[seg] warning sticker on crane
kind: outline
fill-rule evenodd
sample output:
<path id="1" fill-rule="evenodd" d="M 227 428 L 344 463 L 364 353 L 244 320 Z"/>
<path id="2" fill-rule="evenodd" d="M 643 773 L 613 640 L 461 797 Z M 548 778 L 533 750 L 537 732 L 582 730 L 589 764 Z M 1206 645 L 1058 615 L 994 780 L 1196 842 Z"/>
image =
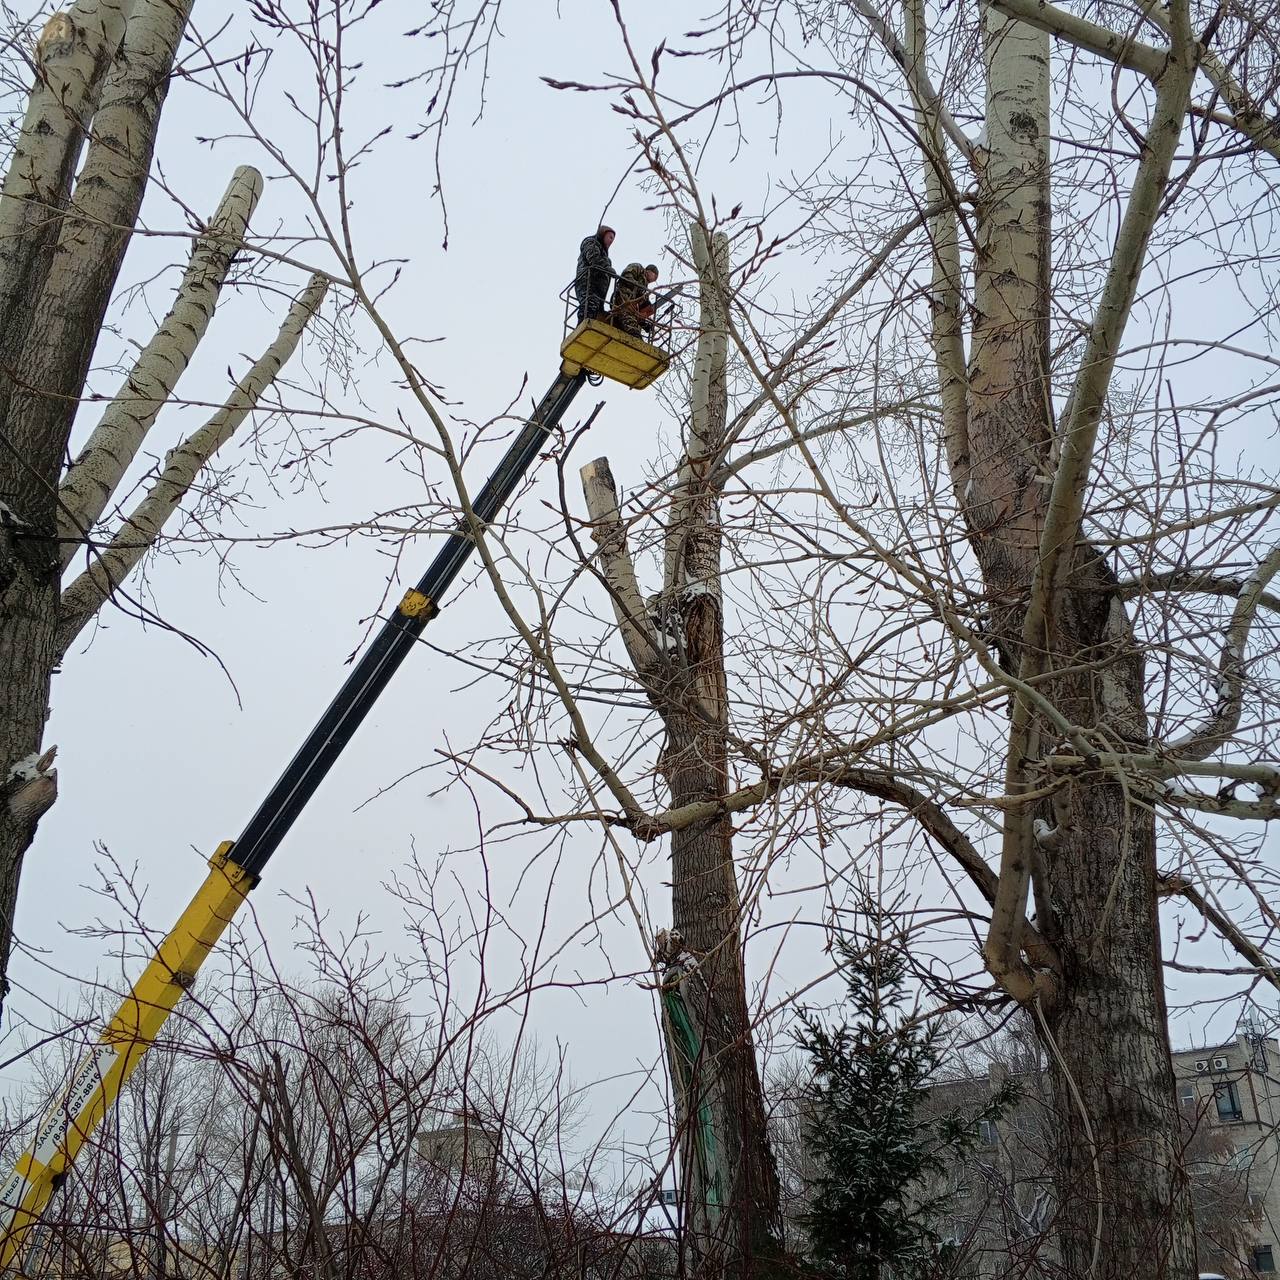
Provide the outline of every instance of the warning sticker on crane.
<path id="1" fill-rule="evenodd" d="M 109 1044 L 97 1044 L 83 1059 L 63 1096 L 51 1109 L 37 1132 L 33 1152 L 35 1160 L 41 1164 L 47 1164 L 102 1085 L 120 1054 L 117 1047 Z"/>
<path id="2" fill-rule="evenodd" d="M 30 1180 L 20 1172 L 15 1169 L 4 1184 L 0 1188 L 0 1227 L 6 1228 L 11 1225 L 30 1185 Z"/>
<path id="3" fill-rule="evenodd" d="M 82 1059 L 65 1093 L 49 1110 L 39 1125 L 27 1160 L 21 1160 L 0 1188 L 0 1226 L 11 1226 L 32 1187 L 64 1144 L 86 1111 L 99 1095 L 106 1078 L 121 1055 L 117 1046 L 99 1043 Z"/>

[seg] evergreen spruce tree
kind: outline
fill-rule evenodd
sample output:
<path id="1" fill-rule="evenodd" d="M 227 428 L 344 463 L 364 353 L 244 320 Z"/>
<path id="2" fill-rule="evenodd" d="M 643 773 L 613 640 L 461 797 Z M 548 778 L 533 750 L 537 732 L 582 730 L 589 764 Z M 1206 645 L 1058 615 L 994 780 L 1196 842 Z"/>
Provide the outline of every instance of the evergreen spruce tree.
<path id="1" fill-rule="evenodd" d="M 804 1009 L 797 1041 L 808 1056 L 811 1077 L 806 1087 L 807 1142 L 821 1170 L 810 1186 L 810 1211 L 800 1219 L 809 1237 L 811 1257 L 824 1274 L 849 1280 L 926 1280 L 953 1274 L 938 1226 L 952 1198 L 944 1175 L 977 1144 L 977 1121 L 998 1118 L 1011 1099 L 1007 1087 L 978 1110 L 938 1112 L 927 1104 L 928 1087 L 941 1059 L 938 1030 L 911 1019 L 906 1009 L 905 962 L 902 952 L 883 942 L 885 931 L 873 910 L 870 935 L 861 947 L 843 937 L 837 943 L 848 993 L 850 1020 L 830 1029 Z"/>

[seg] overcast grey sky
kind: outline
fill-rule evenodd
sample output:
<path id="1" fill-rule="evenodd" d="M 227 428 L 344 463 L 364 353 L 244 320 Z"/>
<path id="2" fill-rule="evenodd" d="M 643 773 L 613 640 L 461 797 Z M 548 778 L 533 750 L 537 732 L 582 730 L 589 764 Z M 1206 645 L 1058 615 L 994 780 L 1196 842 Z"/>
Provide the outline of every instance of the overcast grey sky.
<path id="1" fill-rule="evenodd" d="M 134 874 L 148 924 L 167 928 L 198 883 L 207 854 L 239 831 L 338 686 L 393 573 L 395 599 L 437 549 L 430 537 L 412 539 L 395 565 L 390 541 L 249 538 L 362 521 L 418 499 L 423 484 L 390 436 L 369 429 L 339 440 L 315 459 L 320 490 L 277 471 L 274 491 L 243 446 L 231 455 L 247 486 L 246 502 L 219 530 L 250 540 L 152 564 L 146 599 L 168 623 L 208 645 L 224 668 L 171 633 L 105 609 L 102 627 L 75 648 L 57 682 L 47 742 L 58 743 L 61 799 L 44 820 L 23 881 L 11 1027 L 47 1028 L 87 977 L 119 978 L 110 940 L 76 938 L 73 931 L 119 912 L 96 892 L 99 843 Z M 353 94 L 349 132 L 395 130 L 354 174 L 354 238 L 366 258 L 403 258 L 403 271 L 384 308 L 398 335 L 431 340 L 416 356 L 458 417 L 477 423 L 540 394 L 558 369 L 559 291 L 570 277 L 578 243 L 604 212 L 619 233 L 614 262 L 657 259 L 666 277 L 681 270 L 664 248 L 669 229 L 630 164 L 629 125 L 604 96 L 554 92 L 539 77 L 596 81 L 625 58 L 604 0 L 509 4 L 492 51 L 485 112 L 477 120 L 475 82 L 464 82 L 442 150 L 451 235 L 444 251 L 429 143 L 407 139 L 423 109 L 418 89 L 379 87 L 412 71 L 425 43 L 399 37 L 417 5 L 386 4 L 363 37 L 367 69 Z M 474 800 L 461 786 L 439 796 L 439 769 L 387 785 L 471 741 L 506 693 L 447 655 L 507 626 L 483 582 L 446 607 L 272 862 L 250 905 L 279 965 L 289 969 L 300 899 L 310 893 L 334 937 L 361 917 L 390 954 L 406 949 L 403 908 L 383 887 L 414 851 L 429 861 L 451 848 L 472 850 L 480 835 Z M 152 191 L 143 218 L 156 231 L 183 229 L 172 195 L 203 215 L 212 210 L 235 164 L 260 163 L 270 179 L 253 224 L 257 232 L 297 233 L 305 212 L 296 193 L 247 138 L 203 146 L 193 139 L 235 131 L 224 106 L 191 82 L 177 82 L 166 109 L 159 155 L 167 190 Z M 545 907 L 549 937 L 569 938 L 582 923 L 600 835 L 583 828 L 553 874 L 550 857 L 526 866 L 538 840 L 490 843 L 484 864 L 470 851 L 449 861 L 457 909 L 478 897 L 483 879 L 527 938 L 538 932 Z M 659 1044 L 649 991 L 636 981 L 538 993 L 532 1020 L 543 1041 L 564 1041 L 577 1079 L 606 1078 L 655 1061 Z M 798 90 L 785 154 L 775 154 L 764 108 L 748 146 L 729 139 L 708 153 L 702 179 L 721 207 L 763 202 L 773 180 L 807 172 L 849 123 L 807 108 Z M 607 407 L 568 467 L 570 502 L 578 510 L 576 465 L 607 452 L 624 489 L 643 480 L 659 432 L 679 433 L 657 396 L 610 385 L 583 391 L 570 417 L 579 422 L 599 399 Z M 218 401 L 234 369 L 266 343 L 285 307 L 282 296 L 228 295 L 180 395 Z M 357 328 L 352 391 L 339 397 L 374 420 L 428 430 L 365 329 Z M 557 969 L 568 981 L 642 969 L 645 955 L 626 914 L 569 943 Z M 282 40 L 259 100 L 258 123 L 290 155 L 307 156 L 308 138 L 281 98 L 281 85 L 303 72 Z M 623 4 L 639 51 L 689 25 L 687 4 Z M 771 999 L 819 970 L 819 939 L 811 927 L 783 953 Z M 555 469 L 545 464 L 521 503 L 528 524 L 554 528 Z M 144 280 L 176 255 L 172 238 L 136 240 L 123 279 Z M 656 845 L 643 852 L 655 923 L 665 923 L 665 853 Z M 196 28 L 211 36 L 240 6 L 201 0 Z M 146 309 L 137 302 L 117 317 L 125 342 L 148 337 Z M 516 948 L 503 944 L 489 959 L 497 985 L 516 971 Z M 192 414 L 175 412 L 160 426 L 152 450 L 169 447 Z M 493 790 L 481 791 L 484 826 L 515 813 Z M 800 910 L 796 897 L 765 902 L 765 923 L 781 924 Z M 486 447 L 468 462 L 468 478 L 478 485 L 497 453 Z M 148 287 L 149 306 L 163 313 L 173 273 Z M 780 296 L 808 287 L 810 263 L 777 285 Z M 760 978 L 778 932 L 762 934 L 754 977 Z M 602 1091 L 602 1113 L 629 1093 L 617 1083 Z M 321 249 L 299 245 L 296 257 L 325 267 Z M 320 377 L 322 356 L 312 343 L 303 363 Z M 300 290 L 305 274 L 281 269 L 275 277 Z M 337 428 L 298 420 L 319 441 Z M 93 388 L 109 393 L 119 378 L 102 371 Z M 536 540 L 519 539 L 516 551 L 535 555 Z M 548 745 L 547 769 L 564 769 Z"/>

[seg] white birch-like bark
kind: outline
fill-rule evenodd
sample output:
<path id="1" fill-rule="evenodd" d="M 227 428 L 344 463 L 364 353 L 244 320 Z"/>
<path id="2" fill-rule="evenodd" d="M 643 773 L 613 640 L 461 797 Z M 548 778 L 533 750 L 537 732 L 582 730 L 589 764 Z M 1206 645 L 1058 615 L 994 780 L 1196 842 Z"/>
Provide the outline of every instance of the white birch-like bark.
<path id="1" fill-rule="evenodd" d="M 1131 31 L 1121 34 L 1041 0 L 986 0 L 991 8 L 1010 18 L 1046 33 L 1060 37 L 1080 48 L 1095 53 L 1154 81 L 1163 71 L 1167 56 L 1165 51 L 1138 40 Z M 1149 4 L 1148 12 L 1156 7 Z"/>
<path id="2" fill-rule="evenodd" d="M 173 305 L 158 330 L 140 354 L 122 386 L 64 478 L 60 490 L 59 535 L 63 542 L 63 567 L 71 560 L 78 541 L 95 525 L 163 406 L 168 400 L 211 321 L 220 292 L 262 190 L 262 176 L 250 166 L 238 167 L 206 232 L 197 239 Z"/>
<path id="3" fill-rule="evenodd" d="M 77 160 L 109 65 L 123 37 L 131 0 L 79 0 L 66 12 L 53 15 L 46 24 L 35 50 L 36 78 L 0 195 L 0 329 L 9 326 L 15 305 L 28 305 L 39 284 L 32 279 L 33 258 L 54 231 L 50 218 L 65 206 Z"/>
<path id="4" fill-rule="evenodd" d="M 57 656 L 60 661 L 71 643 L 149 549 L 192 486 L 202 469 L 233 436 L 295 351 L 307 324 L 318 310 L 327 289 L 328 277 L 315 275 L 292 306 L 275 339 L 239 382 L 225 406 L 167 456 L 161 474 L 131 514 L 124 520 L 107 548 L 63 591 L 57 637 Z"/>
<path id="5" fill-rule="evenodd" d="M 1052 435 L 1047 358 L 1047 318 L 1049 275 L 1049 36 L 986 7 L 982 8 L 988 150 L 979 173 L 978 243 L 974 287 L 974 321 L 967 377 L 970 453 L 951 481 L 964 483 L 957 492 L 987 583 L 998 603 L 993 612 L 993 628 L 1007 665 L 1011 661 L 1025 592 L 1039 535 L 1043 498 L 1039 482 L 1050 455 Z M 1005 823 L 1016 826 L 1027 857 L 1002 865 L 985 955 L 991 972 L 1016 999 L 1029 999 L 1037 983 L 1020 958 L 1020 940 L 1031 874 L 1029 805 L 1006 811 Z M 942 354 L 954 361 L 957 335 L 952 325 Z"/>
<path id="6" fill-rule="evenodd" d="M 134 0 L 124 35 L 105 81 L 86 150 L 60 236 L 58 256 L 74 260 L 101 252 L 100 244 L 116 239 L 127 240 L 140 206 L 154 150 L 155 135 L 177 52 L 189 20 L 194 0 Z"/>
<path id="7" fill-rule="evenodd" d="M 672 602 L 699 574 L 690 575 L 685 545 L 696 516 L 695 507 L 704 494 L 706 483 L 718 470 L 725 437 L 723 425 L 725 387 L 723 383 L 728 344 L 727 293 L 729 282 L 728 237 L 718 232 L 710 245 L 704 228 L 695 224 L 690 231 L 692 255 L 700 282 L 699 340 L 695 355 L 690 396 L 691 423 L 688 442 L 677 477 L 664 547 L 664 576 L 662 608 L 669 609 Z M 710 590 L 719 591 L 718 580 L 704 584 Z"/>
<path id="8" fill-rule="evenodd" d="M 659 659 L 654 633 L 637 580 L 634 565 L 627 546 L 625 527 L 620 518 L 616 486 L 607 458 L 594 459 L 579 470 L 584 496 L 592 524 L 591 534 L 599 549 L 600 568 L 609 589 L 618 626 L 629 658 L 642 681 L 656 666 Z"/>
<path id="9" fill-rule="evenodd" d="M 1080 529 L 1084 498 L 1105 397 L 1145 257 L 1145 249 L 1158 213 L 1188 104 L 1195 63 L 1186 45 L 1180 57 L 1171 56 L 1160 80 L 1146 146 L 1125 211 L 1105 283 L 1076 378 L 1065 423 L 1059 435 L 1059 458 L 1046 507 L 1022 631 L 1020 680 L 1033 683 L 1041 672 Z M 985 950 L 992 971 L 1007 981 L 1015 981 L 1025 1000 L 1033 984 L 1018 961 L 1017 929 L 1023 912 L 1030 873 L 1030 833 L 1026 814 L 1007 813 L 1003 840 L 1001 884 Z M 1015 696 L 1006 767 L 1006 792 L 1014 795 L 1024 788 L 1034 726 L 1033 709 L 1025 697 Z"/>
<path id="10" fill-rule="evenodd" d="M 180 42 L 188 22 L 192 0 L 135 0 L 123 41 L 112 64 L 93 123 L 92 136 L 65 215 L 58 220 L 40 291 L 20 314 L 22 323 L 0 341 L 10 379 L 0 384 L 0 402 L 6 436 L 22 453 L 25 467 L 44 481 L 29 498 L 29 516 L 40 528 L 56 525 L 56 502 L 53 487 L 64 466 L 69 435 L 107 309 L 148 182 L 159 121 Z"/>
<path id="11" fill-rule="evenodd" d="M 988 0 L 993 8 L 1061 38 L 1082 49 L 1094 52 L 1155 82 L 1163 72 L 1168 53 L 1135 38 L 1133 31 L 1116 32 L 1041 0 Z M 1217 122 L 1242 134 L 1257 148 L 1280 160 L 1280 138 L 1274 118 L 1249 93 L 1229 67 L 1211 48 L 1202 48 L 1199 55 L 1199 67 L 1229 110 L 1225 112 L 1202 112 Z M 1173 31 L 1168 10 L 1162 3 L 1148 2 L 1142 6 L 1143 18 L 1172 37 Z"/>
<path id="12" fill-rule="evenodd" d="M 1079 532 L 1084 494 L 1106 395 L 1145 259 L 1146 247 L 1156 221 L 1187 111 L 1196 62 L 1188 33 L 1181 48 L 1171 55 L 1159 86 L 1142 160 L 1125 210 L 1100 299 L 1073 388 L 1067 420 L 1061 433 L 1061 457 L 1053 479 L 1043 533 L 1037 588 L 1033 593 L 1025 634 L 1039 640 L 1037 629 L 1060 589 L 1060 580 Z"/>

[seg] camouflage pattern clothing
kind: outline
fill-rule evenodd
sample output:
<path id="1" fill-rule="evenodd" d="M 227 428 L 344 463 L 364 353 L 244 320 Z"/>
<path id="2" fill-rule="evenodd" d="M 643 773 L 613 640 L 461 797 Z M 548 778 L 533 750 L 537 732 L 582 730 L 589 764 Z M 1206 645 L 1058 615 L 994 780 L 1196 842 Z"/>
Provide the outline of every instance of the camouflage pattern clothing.
<path id="1" fill-rule="evenodd" d="M 609 254 L 601 233 L 597 232 L 582 241 L 575 274 L 574 291 L 578 301 L 578 322 L 600 315 L 604 310 L 610 280 L 615 277 Z"/>
<path id="2" fill-rule="evenodd" d="M 651 330 L 653 307 L 649 297 L 649 284 L 647 280 L 645 267 L 639 263 L 630 263 L 620 274 L 613 292 L 610 319 L 615 326 L 637 338 L 645 331 Z"/>

